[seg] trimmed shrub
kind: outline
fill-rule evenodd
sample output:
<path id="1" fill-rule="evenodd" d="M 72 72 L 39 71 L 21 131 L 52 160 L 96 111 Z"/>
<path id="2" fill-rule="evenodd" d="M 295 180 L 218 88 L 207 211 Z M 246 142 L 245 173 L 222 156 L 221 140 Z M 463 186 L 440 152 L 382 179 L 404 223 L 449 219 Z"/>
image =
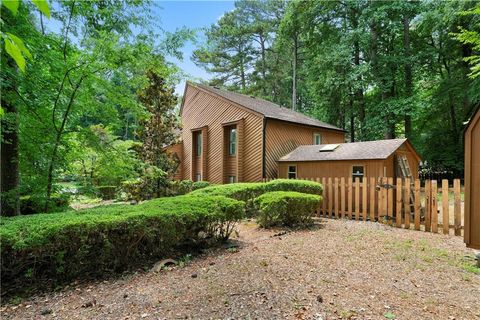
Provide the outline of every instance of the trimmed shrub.
<path id="1" fill-rule="evenodd" d="M 322 194 L 322 185 L 316 182 L 305 180 L 279 179 L 264 183 L 239 183 L 220 185 L 214 185 L 189 193 L 192 195 L 219 195 L 246 202 L 247 215 L 251 216 L 255 214 L 254 207 L 252 203 L 255 198 L 267 192 L 280 191 L 292 191 L 311 194 Z"/>
<path id="2" fill-rule="evenodd" d="M 193 191 L 208 187 L 210 186 L 210 183 L 207 181 L 195 181 L 192 186 L 192 190 L 190 191 Z"/>
<path id="3" fill-rule="evenodd" d="M 168 255 L 185 246 L 197 246 L 209 241 L 228 238 L 233 228 L 233 224 L 244 217 L 244 203 L 221 196 L 201 197 L 185 195 L 176 197 L 155 199 L 135 206 L 125 205 L 104 206 L 86 210 L 3 218 L 0 223 L 2 294 L 34 287 L 43 287 L 47 284 L 55 285 L 66 282 L 81 276 L 96 277 L 127 270 Z"/>
<path id="4" fill-rule="evenodd" d="M 259 225 L 266 228 L 274 226 L 287 226 L 289 227 L 309 224 L 313 215 L 321 200 L 321 196 L 297 192 L 281 191 L 267 192 L 254 200 L 254 204 L 258 212 L 257 221 Z"/>

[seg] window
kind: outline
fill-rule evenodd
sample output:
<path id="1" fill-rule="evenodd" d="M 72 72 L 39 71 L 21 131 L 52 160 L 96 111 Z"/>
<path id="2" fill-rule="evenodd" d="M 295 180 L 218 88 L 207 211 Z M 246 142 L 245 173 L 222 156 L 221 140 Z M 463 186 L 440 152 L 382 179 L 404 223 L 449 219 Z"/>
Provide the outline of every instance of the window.
<path id="1" fill-rule="evenodd" d="M 288 166 L 288 179 L 296 179 L 297 175 L 296 170 L 296 166 Z"/>
<path id="2" fill-rule="evenodd" d="M 318 145 L 322 144 L 321 139 L 321 134 L 319 133 L 314 133 L 314 145 Z"/>
<path id="3" fill-rule="evenodd" d="M 228 179 L 228 183 L 236 183 L 236 176 L 229 176 Z"/>
<path id="4" fill-rule="evenodd" d="M 237 133 L 236 128 L 231 128 L 229 131 L 229 155 L 235 155 L 236 153 L 237 137 Z"/>
<path id="5" fill-rule="evenodd" d="M 364 175 L 364 166 L 353 166 L 352 169 L 352 177 L 354 182 L 356 177 L 360 178 L 360 182 L 362 182 Z"/>
<path id="6" fill-rule="evenodd" d="M 195 177 L 195 181 L 201 181 L 201 174 L 196 174 Z"/>
<path id="7" fill-rule="evenodd" d="M 195 145 L 196 149 L 196 154 L 197 156 L 201 156 L 202 152 L 202 134 L 201 132 L 197 132 L 195 137 L 196 139 Z"/>

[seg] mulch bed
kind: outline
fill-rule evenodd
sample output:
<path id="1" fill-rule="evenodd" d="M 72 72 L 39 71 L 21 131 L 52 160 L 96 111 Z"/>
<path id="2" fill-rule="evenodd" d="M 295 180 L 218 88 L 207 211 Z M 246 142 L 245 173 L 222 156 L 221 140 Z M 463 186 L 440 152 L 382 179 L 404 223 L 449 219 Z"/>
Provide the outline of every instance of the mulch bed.
<path id="1" fill-rule="evenodd" d="M 285 233 L 280 230 L 260 230 L 251 221 L 240 224 L 238 237 L 228 245 L 214 249 L 194 258 L 183 267 L 179 266 L 158 272 L 140 272 L 111 280 L 74 286 L 55 293 L 29 298 L 16 305 L 4 305 L 1 309 L 2 319 L 205 319 L 237 319 L 241 318 L 276 319 L 480 319 L 480 275 L 465 266 L 472 265 L 473 251 L 466 249 L 461 238 L 393 228 L 378 223 L 330 220 L 318 220 L 312 229 Z"/>

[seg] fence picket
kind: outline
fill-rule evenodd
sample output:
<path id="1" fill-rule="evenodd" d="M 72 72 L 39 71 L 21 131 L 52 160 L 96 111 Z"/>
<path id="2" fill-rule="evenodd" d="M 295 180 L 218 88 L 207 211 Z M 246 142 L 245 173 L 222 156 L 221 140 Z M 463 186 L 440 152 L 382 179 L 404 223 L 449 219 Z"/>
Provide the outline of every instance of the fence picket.
<path id="1" fill-rule="evenodd" d="M 348 180 L 348 218 L 351 219 L 352 217 L 352 186 L 353 182 L 351 176 Z"/>
<path id="2" fill-rule="evenodd" d="M 375 221 L 375 207 L 376 209 L 375 202 L 375 178 L 371 177 L 373 178 L 370 178 L 370 221 Z"/>
<path id="3" fill-rule="evenodd" d="M 410 229 L 411 205 L 410 200 L 411 191 L 410 190 L 410 178 L 405 178 L 404 197 L 404 225 L 406 229 Z"/>
<path id="4" fill-rule="evenodd" d="M 401 228 L 402 226 L 402 179 L 397 177 L 396 182 L 396 227 Z"/>
<path id="5" fill-rule="evenodd" d="M 332 179 L 330 176 L 328 179 L 328 193 L 329 197 L 328 208 L 328 217 L 332 218 L 333 204 L 333 186 Z"/>
<path id="6" fill-rule="evenodd" d="M 393 189 L 393 182 L 394 184 L 393 178 L 388 178 L 387 181 L 388 185 L 391 186 L 388 190 L 388 206 L 387 204 L 388 209 L 387 213 L 389 216 L 389 220 L 390 222 L 392 218 L 393 220 L 393 215 L 394 209 L 393 211 L 394 204 Z"/>
<path id="7" fill-rule="evenodd" d="M 420 188 L 421 184 L 419 179 L 415 179 L 414 186 L 414 195 L 415 199 L 414 208 L 414 222 L 415 230 L 420 230 L 420 219 L 421 205 L 420 192 Z"/>
<path id="8" fill-rule="evenodd" d="M 460 180 L 458 179 L 454 179 L 454 230 L 456 236 L 461 236 L 461 211 L 460 192 Z"/>
<path id="9" fill-rule="evenodd" d="M 449 234 L 449 193 L 448 180 L 444 179 L 442 181 L 442 218 L 443 234 Z"/>
<path id="10" fill-rule="evenodd" d="M 425 231 L 430 233 L 431 229 L 431 185 L 430 180 L 426 180 L 425 183 Z"/>
<path id="11" fill-rule="evenodd" d="M 363 220 L 366 221 L 367 219 L 367 213 L 368 203 L 367 198 L 368 192 L 368 180 L 365 176 L 363 179 L 362 186 L 362 204 Z"/>
<path id="12" fill-rule="evenodd" d="M 383 188 L 379 188 L 377 193 L 378 203 L 377 217 L 378 221 L 381 221 L 381 219 L 383 216 Z M 383 178 L 379 178 L 378 182 L 379 182 L 380 185 L 383 184 Z"/>
<path id="13" fill-rule="evenodd" d="M 323 192 L 322 209 L 322 216 L 325 217 L 326 217 L 326 211 L 328 198 L 327 195 L 327 188 L 326 179 L 324 176 L 322 179 Z"/>
<path id="14" fill-rule="evenodd" d="M 339 216 L 339 193 L 338 195 L 339 189 L 339 181 L 338 177 L 335 177 L 334 182 L 334 209 L 335 217 L 338 218 Z"/>
<path id="15" fill-rule="evenodd" d="M 438 202 L 437 197 L 438 189 L 437 182 L 436 180 L 432 180 L 431 191 L 431 208 L 432 220 L 431 218 L 432 226 L 432 232 L 434 233 L 438 233 Z"/>
<path id="16" fill-rule="evenodd" d="M 341 192 L 340 196 L 341 202 L 341 210 L 340 217 L 343 218 L 345 217 L 345 177 L 341 177 L 340 184 Z"/>
<path id="17" fill-rule="evenodd" d="M 359 220 L 360 212 L 360 182 L 359 177 L 356 177 L 355 180 L 355 220 Z"/>

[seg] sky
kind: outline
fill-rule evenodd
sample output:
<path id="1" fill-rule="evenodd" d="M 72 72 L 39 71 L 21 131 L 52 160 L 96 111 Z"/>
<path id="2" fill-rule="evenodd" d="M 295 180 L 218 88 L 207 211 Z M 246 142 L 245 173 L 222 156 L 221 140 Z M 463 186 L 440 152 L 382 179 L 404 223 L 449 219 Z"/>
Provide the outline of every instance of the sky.
<path id="1" fill-rule="evenodd" d="M 199 40 L 201 40 L 203 35 L 201 28 L 207 27 L 216 22 L 225 12 L 230 11 L 234 8 L 234 1 L 155 1 L 154 14 L 159 20 L 161 26 L 164 30 L 172 32 L 184 26 L 193 29 L 198 29 Z M 168 60 L 174 63 L 188 74 L 188 79 L 202 79 L 206 80 L 212 77 L 203 69 L 195 65 L 191 60 L 192 54 L 196 47 L 196 44 L 188 42 L 181 50 L 183 53 L 183 61 L 179 61 L 174 58 L 168 58 Z M 183 94 L 183 90 L 185 85 L 185 79 L 176 88 L 177 94 Z"/>

